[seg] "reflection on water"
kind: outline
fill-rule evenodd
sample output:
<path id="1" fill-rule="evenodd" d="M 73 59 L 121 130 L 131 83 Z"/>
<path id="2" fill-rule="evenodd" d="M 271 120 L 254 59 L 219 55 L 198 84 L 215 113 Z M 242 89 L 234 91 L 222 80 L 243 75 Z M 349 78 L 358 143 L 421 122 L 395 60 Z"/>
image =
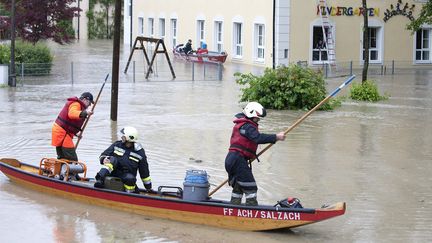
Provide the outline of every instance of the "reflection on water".
<path id="1" fill-rule="evenodd" d="M 300 198 L 304 206 L 318 207 L 325 203 L 346 201 L 348 206 L 346 215 L 332 220 L 287 231 L 266 233 L 246 233 L 191 225 L 149 218 L 73 202 L 21 189 L 0 175 L 0 201 L 5 207 L 0 208 L 0 216 L 5 219 L 0 224 L 0 232 L 6 240 L 29 239 L 31 234 L 47 242 L 70 240 L 71 242 L 104 241 L 138 242 L 143 241 L 193 241 L 197 239 L 210 242 L 255 240 L 270 242 L 294 241 L 317 242 L 387 241 L 404 242 L 424 242 L 432 239 L 432 233 L 429 228 L 432 223 L 432 176 L 432 150 L 432 90 L 429 73 L 419 73 L 411 75 L 387 76 L 374 76 L 381 90 L 391 95 L 389 100 L 373 104 L 346 101 L 341 108 L 331 112 L 316 112 L 288 134 L 286 141 L 278 143 L 262 155 L 261 162 L 254 164 L 254 173 L 259 185 L 258 199 L 262 203 L 273 204 L 284 197 L 293 196 Z M 181 186 L 187 169 L 206 169 L 213 187 L 227 179 L 223 164 L 228 147 L 233 115 L 242 109 L 238 102 L 240 92 L 232 77 L 234 71 L 258 72 L 260 70 L 227 63 L 224 68 L 224 81 L 138 81 L 134 83 L 128 78 L 122 77 L 119 92 L 119 113 L 117 122 L 110 122 L 110 84 L 106 86 L 78 148 L 78 156 L 88 164 L 88 175 L 92 176 L 99 170 L 98 155 L 118 137 L 118 130 L 125 125 L 135 126 L 140 132 L 140 140 L 146 150 L 155 187 L 162 185 Z M 51 125 L 68 96 L 78 95 L 84 91 L 99 92 L 107 63 L 100 62 L 102 72 L 99 79 L 89 78 L 85 75 L 73 85 L 67 81 L 46 80 L 40 84 L 29 83 L 19 87 L 0 89 L 0 134 L 0 157 L 14 157 L 27 163 L 38 164 L 41 157 L 55 157 L 55 149 L 50 147 Z M 90 42 L 72 47 L 59 47 L 56 51 L 57 61 L 66 63 L 84 58 L 89 62 L 97 63 L 99 59 L 110 59 L 110 45 L 105 42 Z M 304 111 L 271 111 L 261 124 L 264 132 L 282 132 L 303 115 Z M 230 188 L 226 186 L 213 195 L 218 198 L 230 198 Z M 327 80 L 329 91 L 338 86 L 344 79 Z M 26 233 L 18 237 L 10 228 Z M 31 219 L 20 220 L 31 214 Z M 342 95 L 348 94 L 344 89 Z"/>

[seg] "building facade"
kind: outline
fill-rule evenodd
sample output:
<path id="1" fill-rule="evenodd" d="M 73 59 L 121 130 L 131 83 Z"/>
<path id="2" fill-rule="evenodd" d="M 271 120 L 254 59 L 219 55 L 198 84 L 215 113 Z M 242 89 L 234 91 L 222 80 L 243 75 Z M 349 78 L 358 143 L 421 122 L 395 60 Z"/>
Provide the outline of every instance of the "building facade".
<path id="1" fill-rule="evenodd" d="M 133 42 L 136 36 L 145 36 L 164 39 L 167 47 L 171 48 L 192 38 L 195 49 L 203 43 L 207 44 L 209 50 L 228 53 L 228 61 L 268 67 L 288 64 L 300 61 L 306 61 L 312 65 L 321 65 L 330 62 L 332 53 L 336 63 L 350 61 L 361 64 L 364 56 L 363 43 L 363 15 L 365 11 L 369 18 L 369 49 L 370 64 L 381 64 L 388 61 L 399 61 L 415 65 L 432 64 L 431 50 L 432 26 L 426 26 L 420 31 L 413 33 L 406 29 L 407 24 L 418 15 L 425 0 L 368 0 L 368 10 L 363 10 L 359 0 L 330 0 L 326 1 L 312 0 L 249 0 L 229 1 L 225 0 L 211 1 L 189 0 L 176 1 L 166 0 L 124 0 L 124 44 Z"/>

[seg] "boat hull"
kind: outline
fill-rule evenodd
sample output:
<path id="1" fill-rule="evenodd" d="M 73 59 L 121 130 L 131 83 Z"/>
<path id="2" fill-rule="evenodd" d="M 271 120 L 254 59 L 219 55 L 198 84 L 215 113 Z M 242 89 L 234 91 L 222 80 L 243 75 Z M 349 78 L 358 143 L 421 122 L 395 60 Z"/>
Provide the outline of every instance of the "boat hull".
<path id="1" fill-rule="evenodd" d="M 91 183 L 77 182 L 67 182 L 34 174 L 13 166 L 0 162 L 0 170 L 12 181 L 18 184 L 41 192 L 50 194 L 87 203 L 130 212 L 142 215 L 167 219 L 196 224 L 206 225 L 239 230 L 257 231 L 296 227 L 324 220 L 344 214 L 345 210 L 345 203 L 338 203 L 330 207 L 321 209 L 288 209 L 276 207 L 264 206 L 251 207 L 243 206 L 236 206 L 225 203 L 215 202 L 197 202 L 185 201 L 178 198 L 166 197 L 144 193 L 138 194 L 133 194 L 103 189 L 92 188 Z M 31 165 L 21 164 L 20 168 L 24 166 L 31 168 Z M 36 171 L 37 167 L 32 169 Z"/>

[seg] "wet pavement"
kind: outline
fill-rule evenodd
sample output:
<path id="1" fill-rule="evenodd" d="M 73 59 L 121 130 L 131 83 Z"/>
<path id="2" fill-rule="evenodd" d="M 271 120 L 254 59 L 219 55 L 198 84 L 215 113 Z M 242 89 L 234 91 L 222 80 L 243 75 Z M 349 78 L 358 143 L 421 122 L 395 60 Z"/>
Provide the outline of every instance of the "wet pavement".
<path id="1" fill-rule="evenodd" d="M 378 84 L 381 91 L 391 95 L 390 100 L 374 103 L 344 101 L 342 107 L 330 112 L 317 111 L 288 134 L 286 141 L 278 143 L 262 155 L 261 162 L 254 164 L 253 170 L 259 186 L 258 199 L 262 204 L 271 204 L 288 196 L 299 197 L 305 207 L 315 207 L 340 201 L 348 202 L 346 215 L 331 220 L 289 230 L 266 232 L 242 232 L 181 223 L 141 216 L 88 205 L 32 191 L 11 183 L 4 175 L 0 174 L 0 238 L 5 242 L 34 240 L 48 242 L 244 242 L 248 241 L 271 242 L 424 242 L 432 240 L 432 176 L 432 72 L 421 70 L 410 74 L 390 76 L 371 76 Z M 233 115 L 241 110 L 239 99 L 240 91 L 231 74 L 237 71 L 259 73 L 261 69 L 226 63 L 223 70 L 223 80 L 188 80 L 190 65 L 180 60 L 172 60 L 180 79 L 173 80 L 163 71 L 168 69 L 162 58 L 158 65 L 158 77 L 146 81 L 140 73 L 134 83 L 130 74 L 121 74 L 119 94 L 118 122 L 110 121 L 110 97 L 111 87 L 108 82 L 78 148 L 79 159 L 87 162 L 88 175 L 92 176 L 99 170 L 98 155 L 118 137 L 118 130 L 125 125 L 135 126 L 140 133 L 140 141 L 146 150 L 154 186 L 164 185 L 181 186 L 187 169 L 205 169 L 210 176 L 211 190 L 225 180 L 224 160 L 229 143 Z M 98 92 L 105 76 L 111 68 L 111 41 L 90 41 L 67 46 L 55 46 L 56 75 L 36 80 L 25 79 L 17 88 L 0 88 L 0 157 L 14 157 L 24 162 L 37 165 L 42 157 L 55 157 L 55 149 L 50 146 L 51 125 L 64 103 L 66 97 L 78 95 L 85 91 Z M 286 129 L 303 115 L 304 111 L 270 111 L 261 124 L 261 132 L 278 132 Z M 226 199 L 230 198 L 230 187 L 224 186 L 213 197 Z M 329 92 L 343 82 L 345 78 L 327 79 Z M 72 83 L 67 73 L 70 68 L 70 62 L 74 62 L 74 70 L 82 70 Z M 122 70 L 129 54 L 128 47 L 122 49 Z M 340 95 L 346 95 L 348 90 L 343 90 Z"/>

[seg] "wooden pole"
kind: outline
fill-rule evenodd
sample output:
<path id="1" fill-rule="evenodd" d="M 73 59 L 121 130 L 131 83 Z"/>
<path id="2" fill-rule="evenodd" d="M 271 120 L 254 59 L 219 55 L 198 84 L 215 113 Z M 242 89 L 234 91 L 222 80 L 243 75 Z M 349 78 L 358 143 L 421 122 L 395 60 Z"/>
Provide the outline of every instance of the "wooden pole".
<path id="1" fill-rule="evenodd" d="M 117 121 L 118 107 L 118 97 L 119 75 L 119 65 L 120 45 L 121 11 L 121 0 L 116 0 L 115 3 L 114 27 L 113 47 L 113 51 L 112 74 L 112 78 L 111 101 L 111 121 Z"/>
<path id="2" fill-rule="evenodd" d="M 91 110 L 93 112 L 100 97 L 106 82 L 109 76 L 109 74 L 107 74 L 103 84 L 92 107 Z M 88 122 L 90 118 L 90 115 L 84 122 L 83 127 L 82 125 L 80 136 L 79 136 L 75 146 L 75 150 L 77 148 L 82 137 L 83 132 L 86 127 Z"/>
<path id="3" fill-rule="evenodd" d="M 284 132 L 285 135 L 300 124 L 302 122 L 310 115 L 335 95 L 344 87 L 350 83 L 355 77 L 355 75 L 353 75 L 349 78 L 342 84 L 329 95 L 319 103 L 312 109 L 305 114 L 292 125 L 287 129 Z M 228 182 L 228 178 L 226 180 L 209 193 L 209 196 L 213 195 L 216 191 L 217 191 L 224 185 Z M 268 150 L 274 144 L 268 144 L 265 148 L 258 153 L 257 156 L 258 157 Z M 253 159 L 248 163 L 251 163 L 255 160 Z"/>

